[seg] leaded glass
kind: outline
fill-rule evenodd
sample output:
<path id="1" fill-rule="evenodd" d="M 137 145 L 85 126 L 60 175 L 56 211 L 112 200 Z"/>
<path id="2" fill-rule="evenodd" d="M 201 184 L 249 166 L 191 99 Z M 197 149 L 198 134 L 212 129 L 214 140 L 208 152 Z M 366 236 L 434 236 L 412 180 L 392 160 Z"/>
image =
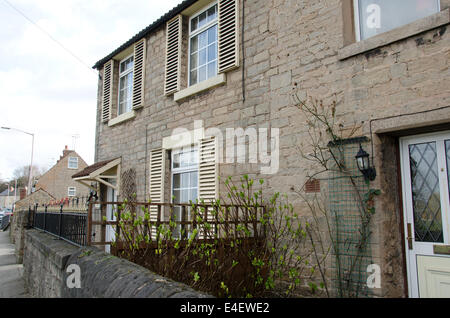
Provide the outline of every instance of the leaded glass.
<path id="1" fill-rule="evenodd" d="M 443 234 L 441 210 L 441 200 L 439 184 L 439 178 L 437 160 L 436 143 L 432 142 L 419 144 L 409 145 L 410 157 L 411 180 L 413 203 L 414 218 L 415 240 L 421 242 L 443 242 Z"/>

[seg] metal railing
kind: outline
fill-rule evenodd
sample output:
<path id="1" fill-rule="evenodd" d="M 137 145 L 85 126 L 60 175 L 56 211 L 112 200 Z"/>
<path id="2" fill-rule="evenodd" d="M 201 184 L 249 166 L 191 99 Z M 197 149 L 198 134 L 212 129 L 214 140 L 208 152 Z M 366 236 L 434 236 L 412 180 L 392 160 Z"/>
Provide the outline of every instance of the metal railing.
<path id="1" fill-rule="evenodd" d="M 32 227 L 57 237 L 79 247 L 87 245 L 87 212 L 64 212 L 61 205 L 60 212 L 49 212 L 46 206 L 42 211 L 36 206 L 30 209 L 30 215 L 32 215 Z"/>

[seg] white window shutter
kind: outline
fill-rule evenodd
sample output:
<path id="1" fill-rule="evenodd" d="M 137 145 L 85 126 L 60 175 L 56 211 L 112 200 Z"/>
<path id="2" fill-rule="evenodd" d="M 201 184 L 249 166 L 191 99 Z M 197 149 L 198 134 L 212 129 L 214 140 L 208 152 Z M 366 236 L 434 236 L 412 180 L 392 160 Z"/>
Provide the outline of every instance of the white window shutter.
<path id="1" fill-rule="evenodd" d="M 150 181 L 149 183 L 150 199 L 152 203 L 164 203 L 164 191 L 165 169 L 166 153 L 165 149 L 156 149 L 151 151 L 150 160 Z M 150 206 L 150 222 L 156 222 L 158 218 L 158 208 L 155 206 Z M 152 236 L 154 240 L 156 237 L 156 229 L 152 227 Z M 163 221 L 163 209 L 161 209 L 161 213 L 160 220 Z"/>
<path id="2" fill-rule="evenodd" d="M 232 69 L 239 67 L 239 0 L 218 0 L 218 55 L 219 73 L 223 73 Z"/>
<path id="3" fill-rule="evenodd" d="M 199 155 L 200 159 L 199 166 L 199 199 L 204 201 L 206 203 L 210 203 L 217 199 L 218 167 L 216 139 L 216 137 L 209 137 L 209 138 L 201 139 L 199 143 Z"/>
<path id="4" fill-rule="evenodd" d="M 199 143 L 199 201 L 208 204 L 215 203 L 218 196 L 218 168 L 217 145 L 216 137 L 208 137 L 210 138 L 201 139 Z M 199 233 L 199 238 L 201 239 L 214 237 L 215 226 L 212 226 L 208 235 L 205 235 L 205 229 L 201 229 Z M 207 221 L 212 223 L 215 219 L 212 208 L 209 208 L 207 212 Z M 204 218 L 203 211 L 201 217 Z"/>
<path id="5" fill-rule="evenodd" d="M 113 93 L 113 80 L 114 60 L 111 60 L 105 64 L 103 70 L 103 85 L 102 108 L 102 122 L 108 122 L 111 118 L 112 97 Z"/>
<path id="6" fill-rule="evenodd" d="M 170 95 L 180 90 L 181 59 L 182 39 L 182 17 L 183 16 L 179 15 L 167 23 L 167 28 L 166 33 L 167 37 L 166 42 L 167 44 L 166 53 L 165 86 L 165 95 Z"/>
<path id="7" fill-rule="evenodd" d="M 133 96 L 132 103 L 133 109 L 138 109 L 143 107 L 145 77 L 146 46 L 146 42 L 145 38 L 134 44 L 134 60 L 133 83 Z"/>

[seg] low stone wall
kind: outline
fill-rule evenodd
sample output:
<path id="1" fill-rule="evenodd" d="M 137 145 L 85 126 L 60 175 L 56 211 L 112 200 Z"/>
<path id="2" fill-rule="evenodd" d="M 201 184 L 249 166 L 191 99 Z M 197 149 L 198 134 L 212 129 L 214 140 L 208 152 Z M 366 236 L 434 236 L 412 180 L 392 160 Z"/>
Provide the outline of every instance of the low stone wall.
<path id="1" fill-rule="evenodd" d="M 16 262 L 21 265 L 23 261 L 24 237 L 25 230 L 28 225 L 29 221 L 29 210 L 27 209 L 25 210 L 15 211 L 11 218 L 10 225 L 10 241 L 15 245 Z"/>
<path id="2" fill-rule="evenodd" d="M 34 297 L 51 298 L 172 298 L 207 298 L 211 296 L 198 292 L 187 286 L 157 275 L 144 268 L 130 262 L 102 252 L 95 248 L 78 248 L 68 243 L 36 230 L 27 230 L 25 234 L 24 262 L 24 278 L 29 294 Z M 68 288 L 67 279 L 73 272 L 67 270 L 70 265 L 78 265 L 80 270 L 80 278 L 81 288 Z"/>

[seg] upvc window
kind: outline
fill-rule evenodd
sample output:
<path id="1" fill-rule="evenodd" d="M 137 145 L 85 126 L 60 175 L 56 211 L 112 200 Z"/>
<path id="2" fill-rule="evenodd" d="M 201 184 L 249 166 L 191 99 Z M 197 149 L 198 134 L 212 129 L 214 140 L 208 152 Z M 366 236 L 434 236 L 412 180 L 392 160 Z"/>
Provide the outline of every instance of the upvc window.
<path id="1" fill-rule="evenodd" d="M 199 13 L 190 18 L 189 25 L 189 86 L 191 86 L 204 81 L 210 78 L 215 77 L 218 73 L 218 6 L 216 2 L 204 9 Z"/>
<path id="2" fill-rule="evenodd" d="M 174 150 L 172 152 L 172 165 L 171 169 L 172 179 L 172 198 L 174 204 L 188 204 L 191 202 L 196 202 L 198 195 L 199 155 L 197 147 L 192 146 Z M 182 208 L 179 206 L 174 208 L 173 218 L 178 222 L 182 221 Z M 181 226 L 178 226 L 175 230 L 174 237 L 179 238 L 181 237 Z M 186 210 L 186 219 L 190 219 L 190 210 L 189 206 Z"/>
<path id="3" fill-rule="evenodd" d="M 410 23 L 440 11 L 440 0 L 354 0 L 356 36 L 358 41 L 366 39 L 371 37 Z"/>
<path id="4" fill-rule="evenodd" d="M 69 157 L 68 162 L 68 168 L 71 169 L 78 169 L 78 158 L 76 157 Z"/>
<path id="5" fill-rule="evenodd" d="M 119 87 L 118 116 L 129 112 L 132 110 L 133 83 L 133 76 L 134 58 L 134 54 L 121 61 L 119 67 Z"/>
<path id="6" fill-rule="evenodd" d="M 69 187 L 68 190 L 68 195 L 69 197 L 73 197 L 76 196 L 76 187 Z"/>

